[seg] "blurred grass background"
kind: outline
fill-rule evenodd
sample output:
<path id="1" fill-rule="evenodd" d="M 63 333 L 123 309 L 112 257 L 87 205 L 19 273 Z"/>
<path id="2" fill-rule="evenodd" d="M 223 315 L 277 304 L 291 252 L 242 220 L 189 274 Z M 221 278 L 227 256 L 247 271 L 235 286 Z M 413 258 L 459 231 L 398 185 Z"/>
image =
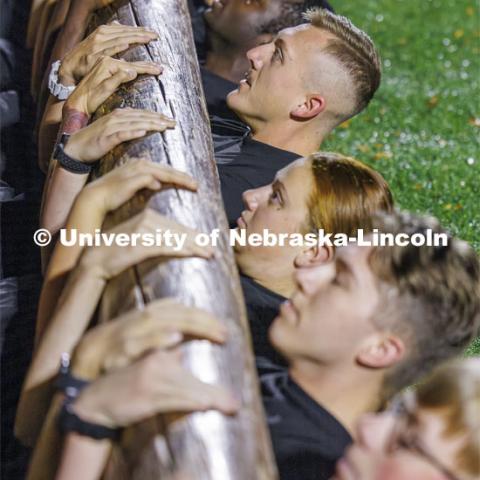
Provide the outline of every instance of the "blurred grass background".
<path id="1" fill-rule="evenodd" d="M 324 150 L 341 152 L 355 157 L 371 165 L 382 173 L 391 186 L 397 203 L 402 209 L 433 214 L 455 234 L 468 241 L 480 252 L 480 88 L 480 0 L 332 0 L 336 12 L 348 17 L 373 38 L 381 53 L 383 65 L 382 85 L 366 111 L 337 129 L 322 146 Z M 480 355 L 480 337 L 468 350 L 468 354 Z"/>

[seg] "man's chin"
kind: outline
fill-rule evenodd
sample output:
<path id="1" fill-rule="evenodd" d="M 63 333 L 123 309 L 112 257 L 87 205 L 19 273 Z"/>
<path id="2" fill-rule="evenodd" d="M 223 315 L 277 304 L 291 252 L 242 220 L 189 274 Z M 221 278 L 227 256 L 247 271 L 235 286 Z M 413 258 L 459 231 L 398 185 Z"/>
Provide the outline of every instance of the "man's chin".
<path id="1" fill-rule="evenodd" d="M 240 117 L 242 116 L 242 112 L 245 107 L 245 102 L 248 95 L 248 90 L 238 87 L 229 93 L 226 98 L 226 102 L 228 107 L 233 111 Z"/>
<path id="2" fill-rule="evenodd" d="M 283 320 L 280 315 L 275 318 L 270 327 L 268 331 L 268 337 L 270 345 L 280 354 L 287 359 L 289 358 L 289 351 L 290 351 L 288 343 L 288 332 L 284 331 Z"/>

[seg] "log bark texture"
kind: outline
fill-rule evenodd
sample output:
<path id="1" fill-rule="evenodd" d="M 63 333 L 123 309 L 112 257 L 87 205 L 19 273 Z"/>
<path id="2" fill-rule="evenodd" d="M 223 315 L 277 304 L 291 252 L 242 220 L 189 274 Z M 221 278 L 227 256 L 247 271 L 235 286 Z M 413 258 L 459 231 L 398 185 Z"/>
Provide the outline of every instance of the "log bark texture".
<path id="1" fill-rule="evenodd" d="M 219 227 L 221 234 L 215 260 L 186 259 L 163 262 L 149 261 L 112 280 L 106 289 L 101 308 L 102 321 L 110 319 L 131 308 L 138 308 L 155 298 L 174 297 L 184 303 L 206 309 L 222 319 L 229 332 L 226 346 L 217 346 L 205 341 L 189 341 L 185 349 L 185 365 L 202 380 L 223 385 L 231 389 L 242 402 L 240 414 L 229 418 L 213 411 L 180 416 L 162 416 L 129 429 L 124 436 L 121 447 L 116 449 L 105 476 L 112 479 L 151 480 L 163 479 L 187 480 L 268 480 L 276 478 L 276 470 L 260 397 L 239 278 L 232 251 L 228 244 L 228 228 L 220 192 L 218 176 L 214 160 L 209 122 L 202 89 L 186 0 L 134 0 L 117 2 L 103 11 L 96 20 L 97 24 L 117 20 L 123 24 L 146 26 L 158 32 L 161 38 L 151 44 L 130 49 L 121 57 L 129 61 L 152 60 L 164 66 L 164 73 L 158 78 L 144 77 L 124 86 L 102 106 L 97 115 L 105 114 L 118 107 L 132 107 L 159 111 L 176 119 L 177 127 L 162 134 L 152 134 L 141 140 L 122 145 L 102 160 L 98 174 L 102 174 L 135 157 L 146 156 L 159 163 L 165 163 L 189 173 L 198 179 L 200 186 L 197 194 L 174 189 L 161 192 L 151 197 L 140 195 L 108 218 L 108 225 L 114 225 L 137 213 L 145 204 L 185 225 L 207 233 Z"/>

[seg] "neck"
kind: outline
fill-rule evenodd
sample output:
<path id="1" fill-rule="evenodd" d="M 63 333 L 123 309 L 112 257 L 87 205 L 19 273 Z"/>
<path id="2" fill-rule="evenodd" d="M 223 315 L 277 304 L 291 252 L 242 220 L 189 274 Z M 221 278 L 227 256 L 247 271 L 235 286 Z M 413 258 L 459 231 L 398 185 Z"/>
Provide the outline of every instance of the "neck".
<path id="1" fill-rule="evenodd" d="M 286 298 L 290 298 L 293 294 L 295 290 L 295 287 L 291 279 L 292 275 L 284 277 L 273 275 L 271 273 L 267 276 L 257 275 L 248 275 L 257 283 L 261 285 L 267 289 L 272 291 Z"/>
<path id="2" fill-rule="evenodd" d="M 295 153 L 300 156 L 305 157 L 319 150 L 320 147 L 326 134 L 311 126 L 303 125 L 301 129 L 294 125 L 292 129 L 291 123 L 287 124 L 284 123 L 279 125 L 275 122 L 269 122 L 252 129 L 252 138 L 257 141 L 265 143 L 277 148 Z"/>
<path id="3" fill-rule="evenodd" d="M 210 50 L 207 53 L 205 65 L 206 69 L 215 74 L 223 78 L 232 82 L 237 83 L 244 78 L 245 74 L 250 68 L 249 62 L 246 56 L 247 49 L 234 46 L 230 44 L 220 37 L 209 31 Z"/>
<path id="4" fill-rule="evenodd" d="M 293 362 L 289 370 L 290 375 L 297 384 L 312 398 L 335 417 L 354 438 L 356 424 L 360 416 L 365 413 L 375 411 L 379 407 L 378 400 L 380 396 L 381 384 L 383 377 L 383 373 L 379 372 L 366 371 L 358 367 L 353 370 L 351 365 L 341 367 L 329 366 L 320 366 L 316 363 L 305 360 Z"/>

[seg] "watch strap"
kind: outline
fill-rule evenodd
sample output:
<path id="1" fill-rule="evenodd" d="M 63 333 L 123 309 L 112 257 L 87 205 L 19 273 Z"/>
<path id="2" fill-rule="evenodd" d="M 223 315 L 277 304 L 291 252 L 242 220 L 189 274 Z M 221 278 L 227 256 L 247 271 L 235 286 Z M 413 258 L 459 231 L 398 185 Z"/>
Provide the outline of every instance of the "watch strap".
<path id="1" fill-rule="evenodd" d="M 60 83 L 58 77 L 58 73 L 61 65 L 61 61 L 57 60 L 52 64 L 49 76 L 48 83 L 48 87 L 51 94 L 60 100 L 66 100 L 74 90 L 76 86 L 66 86 Z"/>
<path id="2" fill-rule="evenodd" d="M 74 398 L 67 396 L 63 404 L 58 417 L 58 422 L 60 430 L 64 434 L 72 432 L 98 440 L 109 439 L 113 440 L 118 439 L 121 433 L 121 429 L 108 427 L 83 420 L 73 411 Z"/>
<path id="3" fill-rule="evenodd" d="M 64 144 L 60 142 L 57 145 L 54 152 L 54 157 L 59 163 L 61 167 L 68 171 L 72 173 L 79 174 L 88 174 L 92 171 L 92 166 L 88 164 L 83 163 L 67 155 L 64 150 Z"/>

